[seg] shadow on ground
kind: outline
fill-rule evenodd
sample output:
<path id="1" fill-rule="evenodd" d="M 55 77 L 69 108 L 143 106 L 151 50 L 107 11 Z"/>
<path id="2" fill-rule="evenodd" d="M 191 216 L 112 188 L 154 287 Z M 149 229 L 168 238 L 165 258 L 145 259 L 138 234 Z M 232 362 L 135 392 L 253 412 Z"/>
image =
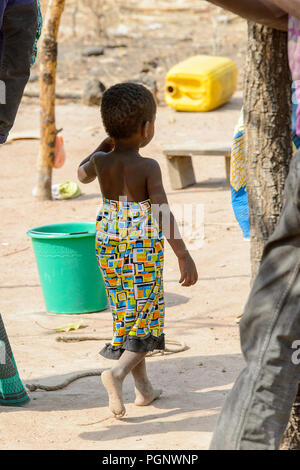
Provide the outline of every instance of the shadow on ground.
<path id="1" fill-rule="evenodd" d="M 163 415 L 180 417 L 180 413 L 205 409 L 214 409 L 220 406 L 224 399 L 224 393 L 228 393 L 222 387 L 227 387 L 236 379 L 236 373 L 230 372 L 242 368 L 243 361 L 239 354 L 211 356 L 184 356 L 187 352 L 178 357 L 170 356 L 148 358 L 147 363 L 150 380 L 152 377 L 153 385 L 163 389 L 164 393 L 161 399 L 154 403 L 153 407 L 161 411 L 157 414 L 162 417 L 161 410 L 165 410 Z M 1 407 L 1 412 L 16 412 L 16 410 L 38 411 L 80 410 L 107 406 L 107 396 L 99 377 L 88 377 L 75 382 L 64 389 L 54 392 L 39 391 L 31 393 L 31 402 L 23 408 L 9 407 Z M 80 370 L 68 374 L 39 377 L 28 380 L 24 379 L 23 383 L 37 383 L 45 385 L 55 385 L 62 382 L 74 374 L 80 373 L 85 370 Z M 134 389 L 132 380 L 129 376 L 124 383 L 124 397 L 126 404 L 134 401 Z M 171 383 L 167 378 L 171 376 L 174 378 Z M 111 360 L 107 368 L 115 363 Z M 137 418 L 139 423 L 145 418 Z M 146 416 L 145 421 L 152 419 Z"/>

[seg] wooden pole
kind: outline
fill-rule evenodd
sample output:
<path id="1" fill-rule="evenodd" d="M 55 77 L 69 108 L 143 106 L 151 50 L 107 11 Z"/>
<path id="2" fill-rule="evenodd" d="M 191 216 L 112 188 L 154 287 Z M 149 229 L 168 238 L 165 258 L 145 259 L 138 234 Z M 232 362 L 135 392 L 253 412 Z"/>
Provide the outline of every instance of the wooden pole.
<path id="1" fill-rule="evenodd" d="M 51 199 L 52 171 L 52 167 L 55 149 L 55 145 L 57 132 L 55 122 L 55 92 L 56 78 L 57 56 L 57 39 L 61 16 L 63 12 L 65 4 L 65 0 L 49 0 L 41 41 L 40 62 L 40 132 L 41 136 L 40 145 L 40 151 L 38 161 L 38 170 L 37 197 L 42 200 Z"/>

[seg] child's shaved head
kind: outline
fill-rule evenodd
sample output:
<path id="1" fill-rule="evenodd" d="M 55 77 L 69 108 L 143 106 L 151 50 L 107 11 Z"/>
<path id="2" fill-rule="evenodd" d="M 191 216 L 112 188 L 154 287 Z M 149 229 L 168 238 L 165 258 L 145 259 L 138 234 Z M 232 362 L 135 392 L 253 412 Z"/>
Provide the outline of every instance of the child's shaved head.
<path id="1" fill-rule="evenodd" d="M 156 112 L 156 104 L 153 95 L 147 88 L 142 85 L 128 82 L 115 85 L 108 89 L 103 95 L 101 107 L 101 113 L 105 129 L 109 136 L 116 139 L 129 138 L 139 130 L 140 126 L 147 122 L 151 122 Z"/>

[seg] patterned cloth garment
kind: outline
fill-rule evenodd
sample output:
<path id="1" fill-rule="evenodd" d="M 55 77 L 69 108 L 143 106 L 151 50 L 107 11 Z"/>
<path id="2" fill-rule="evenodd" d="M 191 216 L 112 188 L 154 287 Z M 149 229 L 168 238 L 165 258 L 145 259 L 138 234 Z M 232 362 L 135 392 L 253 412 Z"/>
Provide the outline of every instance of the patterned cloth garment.
<path id="1" fill-rule="evenodd" d="M 35 42 L 33 48 L 32 62 L 31 64 L 32 66 L 35 64 L 37 56 L 38 50 L 38 42 L 40 38 L 42 31 L 43 21 L 41 9 L 39 0 L 37 0 L 38 14 L 38 25 L 37 29 Z"/>
<path id="2" fill-rule="evenodd" d="M 105 357 L 118 360 L 125 350 L 140 352 L 152 351 L 156 349 L 163 350 L 165 346 L 163 330 L 165 311 L 163 283 L 164 245 L 163 236 L 154 219 L 150 200 L 139 202 L 115 201 L 103 198 L 103 205 L 97 217 L 96 236 L 96 253 L 99 267 L 103 275 L 113 317 L 113 338 L 100 353 Z"/>
<path id="3" fill-rule="evenodd" d="M 250 239 L 249 213 L 248 200 L 246 189 L 246 171 L 245 162 L 244 139 L 243 107 L 242 108 L 237 126 L 234 131 L 234 135 L 231 154 L 231 174 L 230 178 L 232 203 L 233 211 L 242 231 L 244 239 Z"/>
<path id="4" fill-rule="evenodd" d="M 230 180 L 231 188 L 231 194 L 233 211 L 242 231 L 244 239 L 250 239 L 249 211 L 247 191 L 246 190 L 246 169 L 245 152 L 244 133 L 243 110 L 242 108 L 238 123 L 234 131 L 234 135 L 231 156 L 231 176 Z M 292 132 L 293 146 L 294 152 L 300 148 L 300 132 L 297 136 L 296 126 L 297 110 L 297 101 L 295 84 L 293 84 L 292 124 Z"/>
<path id="5" fill-rule="evenodd" d="M 27 393 L 20 379 L 17 368 L 8 338 L 5 329 L 3 321 L 0 314 L 0 405 L 5 406 L 21 406 L 27 403 L 29 400 Z M 3 19 L 6 9 L 15 8 L 23 5 L 32 4 L 33 0 L 0 0 L 0 60 L 2 55 L 3 39 L 2 31 Z M 32 66 L 35 61 L 37 53 L 37 43 L 41 33 L 42 23 L 42 18 L 39 0 L 36 0 L 38 9 L 38 24 L 35 43 L 33 49 L 31 64 Z M 7 136 L 2 136 L 4 142 Z"/>
<path id="6" fill-rule="evenodd" d="M 294 17 L 290 15 L 289 18 L 288 46 L 289 61 L 292 77 L 295 87 L 295 103 L 300 103 L 300 19 Z M 295 125 L 296 133 L 300 138 L 300 106 L 298 106 L 296 112 L 296 118 Z"/>
<path id="7" fill-rule="evenodd" d="M 0 406 L 21 406 L 25 404 L 30 400 L 20 379 L 15 361 L 1 315 L 0 316 Z"/>
<path id="8" fill-rule="evenodd" d="M 250 239 L 249 215 L 248 198 L 246 188 L 246 176 L 245 159 L 244 136 L 243 109 L 242 109 L 239 120 L 234 132 L 234 136 L 232 148 L 231 163 L 231 188 L 232 204 L 235 216 L 241 228 L 245 239 Z M 300 103 L 300 20 L 290 15 L 289 17 L 288 48 L 289 62 L 293 80 L 293 93 L 292 116 L 292 132 L 294 151 L 300 148 L 300 106 L 297 105 Z"/>

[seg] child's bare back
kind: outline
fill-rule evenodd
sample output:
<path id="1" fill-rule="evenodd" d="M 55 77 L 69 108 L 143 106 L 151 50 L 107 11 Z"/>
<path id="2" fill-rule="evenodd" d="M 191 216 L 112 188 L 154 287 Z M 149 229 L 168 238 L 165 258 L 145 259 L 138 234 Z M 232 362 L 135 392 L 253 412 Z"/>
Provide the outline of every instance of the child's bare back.
<path id="1" fill-rule="evenodd" d="M 151 174 L 156 165 L 155 160 L 143 157 L 137 154 L 118 152 L 113 150 L 108 153 L 96 153 L 94 157 L 94 163 L 101 191 L 106 198 L 113 200 L 119 200 L 120 197 L 124 197 L 130 202 L 135 202 L 144 201 L 149 198 L 148 185 L 148 181 Z"/>

